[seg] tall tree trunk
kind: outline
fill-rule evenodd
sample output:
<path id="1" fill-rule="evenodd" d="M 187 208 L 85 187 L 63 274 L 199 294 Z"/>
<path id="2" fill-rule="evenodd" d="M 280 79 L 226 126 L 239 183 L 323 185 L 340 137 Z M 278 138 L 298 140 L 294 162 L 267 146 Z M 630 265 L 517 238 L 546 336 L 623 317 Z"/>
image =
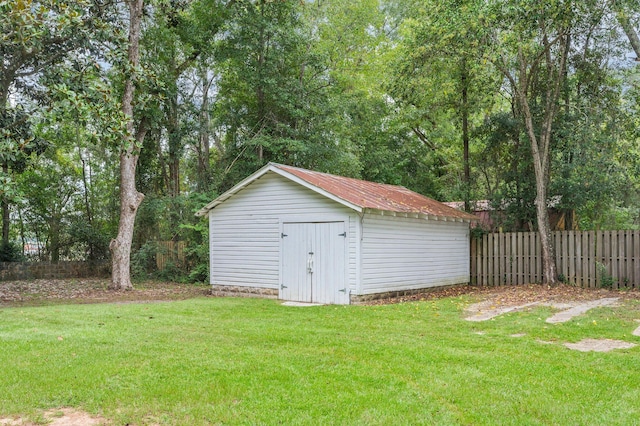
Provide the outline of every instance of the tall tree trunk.
<path id="1" fill-rule="evenodd" d="M 547 204 L 547 184 L 545 178 L 539 174 L 536 169 L 536 197 L 535 201 L 538 230 L 541 243 L 543 275 L 542 278 L 544 284 L 553 285 L 557 283 L 557 270 L 555 262 L 555 248 L 553 244 Z"/>
<path id="2" fill-rule="evenodd" d="M 13 78 L 13 75 L 9 76 L 4 67 L 4 63 L 0 63 L 0 70 L 5 77 L 0 81 L 0 118 L 5 116 L 8 99 L 9 88 L 12 80 L 8 80 L 9 77 Z M 8 201 L 4 193 L 0 198 L 0 208 L 2 211 L 2 246 L 5 247 L 9 244 L 9 228 L 10 214 Z M 2 164 L 2 170 L 6 177 L 9 171 L 7 162 Z"/>
<path id="3" fill-rule="evenodd" d="M 469 151 L 469 132 L 468 127 L 469 109 L 468 88 L 469 80 L 468 69 L 465 56 L 461 60 L 461 88 L 462 102 L 461 109 L 463 149 L 464 177 L 464 208 L 466 212 L 471 212 L 470 199 L 470 174 Z"/>
<path id="4" fill-rule="evenodd" d="M 82 152 L 80 147 L 78 147 L 78 153 L 81 163 L 82 171 L 83 193 L 83 198 L 84 202 L 87 221 L 89 227 L 93 227 L 93 218 L 89 196 L 89 184 L 87 176 L 87 162 L 83 156 Z M 95 260 L 95 256 L 94 243 L 90 241 L 88 248 L 89 251 L 88 256 L 88 260 L 92 261 Z"/>
<path id="5" fill-rule="evenodd" d="M 169 108 L 167 124 L 167 135 L 169 148 L 168 157 L 169 179 L 169 193 L 171 197 L 176 197 L 180 195 L 180 167 L 181 145 L 182 144 L 178 113 L 178 95 L 176 91 L 169 101 Z"/>
<path id="6" fill-rule="evenodd" d="M 205 67 L 200 67 L 200 76 L 202 83 L 202 103 L 200 111 L 199 141 L 197 146 L 198 162 L 198 183 L 199 191 L 203 192 L 208 190 L 210 181 L 209 170 L 210 144 L 210 138 L 209 131 L 210 125 L 209 102 L 209 98 L 208 94 L 213 80 L 209 78 Z"/>
<path id="7" fill-rule="evenodd" d="M 87 175 L 87 163 L 83 156 L 80 148 L 78 148 L 78 152 L 81 163 L 82 171 L 83 193 L 83 198 L 86 215 L 88 224 L 92 225 L 93 221 L 93 217 L 89 197 L 89 185 Z"/>
<path id="8" fill-rule="evenodd" d="M 60 219 L 58 214 L 54 213 L 50 219 L 50 236 L 49 243 L 50 261 L 53 263 L 58 263 L 60 255 Z"/>
<path id="9" fill-rule="evenodd" d="M 261 0 L 260 3 L 260 10 L 261 18 L 259 35 L 260 39 L 260 50 L 258 54 L 258 65 L 257 63 L 258 71 L 258 84 L 256 89 L 256 93 L 258 112 L 258 119 L 261 124 L 260 128 L 265 124 L 266 118 L 265 91 L 262 85 L 264 84 L 264 65 L 266 61 L 267 47 L 268 43 L 267 40 L 267 36 L 264 29 L 265 1 Z M 256 150 L 259 162 L 262 163 L 264 156 L 264 148 L 262 144 L 259 144 Z"/>
<path id="10" fill-rule="evenodd" d="M 87 174 L 87 160 L 83 157 L 80 139 L 80 131 L 78 126 L 75 133 L 75 139 L 78 149 L 78 155 L 81 163 L 82 171 L 83 193 L 83 198 L 87 222 L 91 229 L 93 225 L 93 218 L 89 196 L 89 184 Z M 88 261 L 95 261 L 95 255 L 94 244 L 92 240 L 88 245 Z"/>
<path id="11" fill-rule="evenodd" d="M 170 227 L 173 233 L 172 238 L 173 241 L 178 241 L 179 237 L 178 233 L 180 218 L 180 211 L 181 207 L 178 198 L 180 194 L 180 176 L 181 138 L 181 133 L 178 114 L 178 94 L 176 89 L 169 100 L 169 107 L 167 125 L 168 146 L 169 150 L 168 155 L 169 183 L 170 183 L 169 192 L 171 203 L 169 210 L 169 217 Z"/>
<path id="12" fill-rule="evenodd" d="M 557 281 L 557 272 L 555 262 L 555 249 L 551 237 L 551 230 L 547 205 L 549 173 L 548 158 L 548 148 L 550 133 L 545 134 L 544 129 L 539 137 L 535 135 L 531 114 L 527 103 L 522 103 L 526 129 L 530 140 L 536 183 L 536 196 L 535 200 L 537 223 L 541 243 L 543 270 L 543 283 L 554 285 Z"/>
<path id="13" fill-rule="evenodd" d="M 136 168 L 139 155 L 139 148 L 145 134 L 144 130 L 139 130 L 135 135 L 135 141 L 131 140 L 122 148 L 120 156 L 120 218 L 117 237 L 111 241 L 110 246 L 112 257 L 112 274 L 111 289 L 127 290 L 133 288 L 130 277 L 130 257 L 136 213 L 138 208 L 144 197 L 142 193 L 137 191 L 135 183 Z M 143 0 L 131 0 L 127 2 L 130 16 L 128 58 L 131 69 L 135 72 L 139 64 L 139 43 L 143 4 Z M 127 126 L 128 132 L 132 140 L 134 134 L 133 111 L 134 75 L 127 75 L 125 82 L 122 104 L 122 111 L 128 119 Z"/>
<path id="14" fill-rule="evenodd" d="M 25 251 L 26 243 L 25 232 L 24 223 L 21 211 L 21 209 L 18 209 L 18 214 L 20 229 L 20 236 L 22 245 L 21 250 L 22 256 L 25 256 Z"/>
<path id="15" fill-rule="evenodd" d="M 151 140 L 156 141 L 154 147 L 158 161 L 159 167 L 158 175 L 160 176 L 160 180 L 154 183 L 154 190 L 159 194 L 166 194 L 170 185 L 169 175 L 167 169 L 167 159 L 163 150 L 161 141 L 162 133 L 161 129 L 157 128 L 149 129 Z"/>
<path id="16" fill-rule="evenodd" d="M 4 193 L 1 200 L 2 218 L 2 246 L 5 247 L 9 244 L 9 236 L 10 214 L 9 203 Z M 6 163 L 2 165 L 2 170 L 5 175 L 8 175 L 8 166 Z"/>
<path id="17" fill-rule="evenodd" d="M 557 283 L 557 270 L 555 262 L 555 249 L 552 242 L 547 203 L 550 165 L 550 153 L 553 121 L 555 117 L 563 83 L 567 58 L 569 51 L 568 35 L 564 34 L 558 38 L 559 50 L 556 60 L 552 60 L 552 46 L 545 33 L 542 38 L 546 63 L 546 89 L 544 95 L 544 108 L 538 137 L 530 107 L 529 90 L 532 79 L 532 72 L 527 65 L 527 61 L 521 49 L 518 53 L 518 84 L 512 78 L 512 84 L 516 91 L 516 95 L 522 111 L 526 129 L 530 142 L 536 182 L 536 197 L 535 201 L 538 230 L 541 242 L 543 274 L 543 283 L 553 285 Z"/>

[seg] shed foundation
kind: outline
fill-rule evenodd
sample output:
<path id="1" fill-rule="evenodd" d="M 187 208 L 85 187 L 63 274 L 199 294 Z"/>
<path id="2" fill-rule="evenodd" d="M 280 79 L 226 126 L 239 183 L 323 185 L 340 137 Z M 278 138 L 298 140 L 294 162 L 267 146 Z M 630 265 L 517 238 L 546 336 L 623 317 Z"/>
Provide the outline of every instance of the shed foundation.
<path id="1" fill-rule="evenodd" d="M 419 289 L 403 290 L 385 292 L 362 295 L 350 295 L 350 303 L 356 305 L 361 304 L 365 304 L 371 301 L 389 299 L 406 296 L 410 296 L 420 294 L 424 294 L 439 291 L 450 288 L 466 286 L 468 283 L 459 283 L 461 284 L 456 284 L 423 288 Z"/>
<path id="2" fill-rule="evenodd" d="M 227 296 L 238 297 L 249 297 L 273 299 L 278 299 L 278 289 L 269 289 L 256 287 L 242 286 L 212 285 L 211 292 L 213 296 L 223 297 Z"/>

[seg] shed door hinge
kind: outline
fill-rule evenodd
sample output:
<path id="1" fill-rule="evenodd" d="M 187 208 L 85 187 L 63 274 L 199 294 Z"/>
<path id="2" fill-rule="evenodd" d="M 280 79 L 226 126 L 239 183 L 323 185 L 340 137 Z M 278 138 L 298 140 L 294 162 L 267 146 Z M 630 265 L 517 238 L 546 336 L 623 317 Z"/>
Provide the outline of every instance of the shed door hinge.
<path id="1" fill-rule="evenodd" d="M 287 237 L 289 235 L 282 233 L 281 234 L 281 238 Z"/>
<path id="2" fill-rule="evenodd" d="M 337 235 L 345 237 L 347 236 L 347 232 L 343 232 L 343 233 Z"/>

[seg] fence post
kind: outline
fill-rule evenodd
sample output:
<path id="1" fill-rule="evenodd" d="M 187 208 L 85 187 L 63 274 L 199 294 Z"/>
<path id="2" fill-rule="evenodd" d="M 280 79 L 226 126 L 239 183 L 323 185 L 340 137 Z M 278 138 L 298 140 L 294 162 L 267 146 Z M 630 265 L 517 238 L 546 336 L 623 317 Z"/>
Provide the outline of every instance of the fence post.
<path id="1" fill-rule="evenodd" d="M 597 231 L 596 234 L 596 287 L 600 287 L 602 284 L 602 278 L 600 273 L 600 269 L 597 264 L 602 264 L 604 269 L 604 244 L 605 236 L 604 231 Z"/>
<path id="2" fill-rule="evenodd" d="M 625 273 L 623 281 L 624 288 L 628 288 L 631 286 L 633 278 L 633 269 L 632 265 L 631 256 L 633 251 L 632 240 L 632 232 L 628 229 L 625 233 L 625 246 L 624 257 Z"/>
<path id="3" fill-rule="evenodd" d="M 635 230 L 632 234 L 633 236 L 633 257 L 632 255 L 633 263 L 634 275 L 632 283 L 633 288 L 636 289 L 640 287 L 640 231 Z"/>
<path id="4" fill-rule="evenodd" d="M 596 236 L 594 231 L 587 231 L 588 242 L 587 259 L 588 265 L 588 287 L 596 287 Z"/>
<path id="5" fill-rule="evenodd" d="M 488 240 L 488 234 L 484 234 L 482 238 L 482 285 L 488 285 Z"/>
<path id="6" fill-rule="evenodd" d="M 470 237 L 470 285 L 477 285 L 477 279 L 476 275 L 477 273 L 476 262 L 477 244 L 477 240 L 472 234 Z"/>

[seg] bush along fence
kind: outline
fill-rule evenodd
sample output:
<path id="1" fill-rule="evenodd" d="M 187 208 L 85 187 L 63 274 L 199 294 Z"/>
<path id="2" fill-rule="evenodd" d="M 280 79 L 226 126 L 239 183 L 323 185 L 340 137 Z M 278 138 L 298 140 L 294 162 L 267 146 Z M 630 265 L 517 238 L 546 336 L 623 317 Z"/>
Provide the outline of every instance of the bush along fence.
<path id="1" fill-rule="evenodd" d="M 556 254 L 556 263 L 559 280 L 569 284 L 586 287 L 640 288 L 640 231 L 558 231 L 552 233 Z M 471 283 L 475 285 L 517 285 L 531 283 L 538 283 L 542 281 L 542 267 L 541 246 L 538 234 L 534 232 L 519 232 L 517 233 L 491 233 L 471 240 Z"/>

